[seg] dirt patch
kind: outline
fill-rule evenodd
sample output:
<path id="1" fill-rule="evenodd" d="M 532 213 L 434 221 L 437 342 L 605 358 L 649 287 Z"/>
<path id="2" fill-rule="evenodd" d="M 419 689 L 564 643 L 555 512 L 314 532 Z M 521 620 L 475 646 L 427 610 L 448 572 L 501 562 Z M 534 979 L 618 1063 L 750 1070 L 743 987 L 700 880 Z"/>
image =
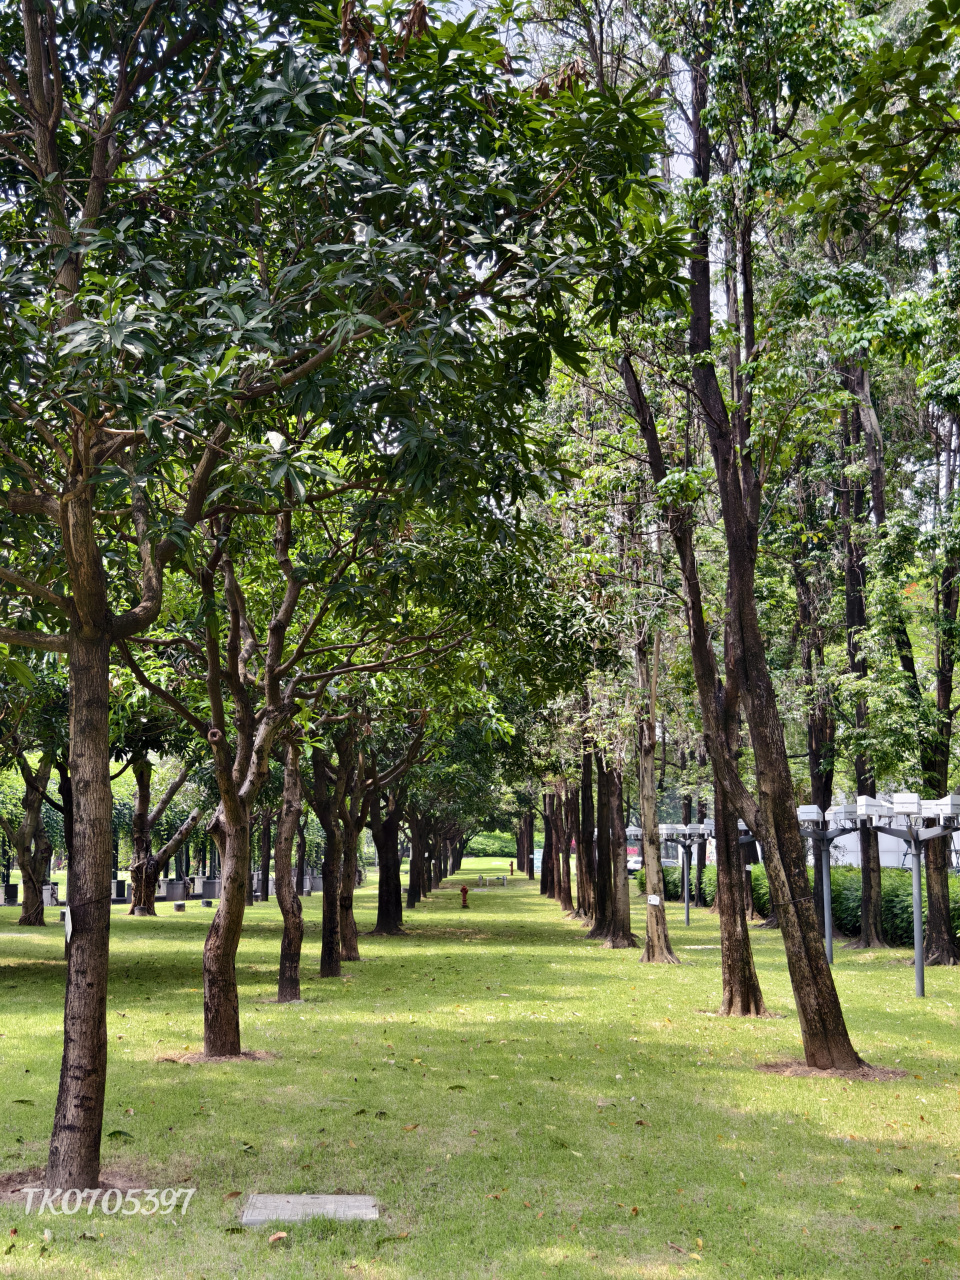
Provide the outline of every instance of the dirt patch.
<path id="1" fill-rule="evenodd" d="M 45 1171 L 41 1168 L 10 1173 L 0 1173 L 0 1205 L 9 1204 L 26 1204 L 25 1189 L 30 1188 L 44 1188 Z M 106 1171 L 101 1174 L 99 1185 L 102 1190 L 116 1189 L 123 1192 L 142 1189 L 146 1185 L 143 1175 L 138 1176 L 118 1171 Z"/>
<path id="2" fill-rule="evenodd" d="M 22 1193 L 24 1188 L 42 1186 L 45 1174 L 43 1169 L 20 1170 L 14 1173 L 0 1173 L 0 1204 L 25 1202 Z"/>
<path id="3" fill-rule="evenodd" d="M 187 1053 L 177 1058 L 169 1058 L 158 1059 L 158 1061 L 174 1061 L 184 1064 L 215 1064 L 248 1061 L 263 1062 L 277 1059 L 280 1055 L 275 1052 L 262 1050 L 242 1051 L 239 1055 L 209 1056 L 202 1052 Z"/>
<path id="4" fill-rule="evenodd" d="M 779 1062 L 758 1063 L 755 1069 L 761 1072 L 789 1077 L 828 1078 L 843 1078 L 851 1081 L 880 1082 L 905 1078 L 909 1074 L 906 1070 L 876 1066 L 865 1063 L 858 1068 L 850 1070 L 834 1069 L 817 1069 L 797 1060 L 787 1060 Z"/>

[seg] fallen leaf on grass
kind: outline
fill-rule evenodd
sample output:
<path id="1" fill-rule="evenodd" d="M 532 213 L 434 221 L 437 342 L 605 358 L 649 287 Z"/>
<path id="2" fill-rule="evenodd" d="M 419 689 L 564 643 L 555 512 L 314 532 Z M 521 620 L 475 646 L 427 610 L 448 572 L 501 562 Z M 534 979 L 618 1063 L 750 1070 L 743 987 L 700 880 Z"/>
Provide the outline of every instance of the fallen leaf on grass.
<path id="1" fill-rule="evenodd" d="M 667 1243 L 669 1248 L 677 1252 L 686 1256 L 687 1251 L 681 1247 L 673 1243 L 668 1241 Z"/>
<path id="2" fill-rule="evenodd" d="M 243 1194 L 239 1191 L 231 1191 L 231 1192 L 224 1194 L 222 1198 L 224 1202 L 234 1199 L 238 1198 Z"/>
<path id="3" fill-rule="evenodd" d="M 499 1193 L 495 1194 L 490 1194 L 485 1197 L 489 1199 L 500 1200 L 500 1194 Z"/>
<path id="4" fill-rule="evenodd" d="M 411 1124 L 403 1126 L 403 1130 L 406 1132 L 410 1132 L 415 1130 L 419 1128 L 419 1124 Z"/>
<path id="5" fill-rule="evenodd" d="M 388 1113 L 384 1111 L 379 1111 L 375 1113 L 375 1119 L 382 1120 L 388 1117 Z"/>
<path id="6" fill-rule="evenodd" d="M 524 1207 L 529 1208 L 533 1207 L 532 1206 L 529 1202 L 524 1201 L 523 1203 Z"/>
<path id="7" fill-rule="evenodd" d="M 649 1122 L 643 1119 L 638 1119 L 634 1122 L 636 1126 L 649 1126 Z"/>
<path id="8" fill-rule="evenodd" d="M 687 1256 L 698 1261 L 703 1259 L 700 1254 L 696 1252 L 690 1252 Z"/>
<path id="9" fill-rule="evenodd" d="M 268 1243 L 272 1245 L 281 1241 L 287 1239 L 287 1233 L 282 1231 L 275 1233 L 268 1238 Z"/>
<path id="10" fill-rule="evenodd" d="M 448 1086 L 448 1090 L 453 1091 L 466 1091 L 466 1086 L 459 1084 L 456 1084 Z"/>
<path id="11" fill-rule="evenodd" d="M 79 1234 L 78 1239 L 83 1240 L 91 1240 L 95 1241 L 98 1237 L 93 1233 L 85 1231 Z"/>
<path id="12" fill-rule="evenodd" d="M 357 1144 L 354 1143 L 352 1139 L 348 1139 L 348 1145 L 350 1148 L 357 1149 Z"/>
<path id="13" fill-rule="evenodd" d="M 639 1213 L 639 1209 L 638 1206 L 633 1206 L 631 1209 L 631 1214 L 636 1217 Z"/>
<path id="14" fill-rule="evenodd" d="M 15 1250 L 16 1246 L 15 1242 L 11 1241 L 4 1251 L 4 1256 L 11 1254 Z"/>
<path id="15" fill-rule="evenodd" d="M 119 1129 L 110 1132 L 106 1135 L 108 1139 L 112 1139 L 120 1141 L 133 1141 L 134 1139 L 133 1135 L 126 1131 L 120 1130 Z"/>

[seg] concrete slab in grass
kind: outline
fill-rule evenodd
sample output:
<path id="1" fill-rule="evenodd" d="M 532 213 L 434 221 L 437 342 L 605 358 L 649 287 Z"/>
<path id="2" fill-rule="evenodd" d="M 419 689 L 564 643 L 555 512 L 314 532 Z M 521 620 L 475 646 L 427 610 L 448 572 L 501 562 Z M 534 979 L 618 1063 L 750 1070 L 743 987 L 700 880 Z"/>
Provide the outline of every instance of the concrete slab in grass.
<path id="1" fill-rule="evenodd" d="M 340 1220 L 377 1220 L 379 1216 L 375 1197 L 361 1195 L 253 1194 L 245 1205 L 241 1220 L 243 1225 L 256 1226 L 276 1221 L 297 1222 L 316 1217 L 330 1218 Z"/>

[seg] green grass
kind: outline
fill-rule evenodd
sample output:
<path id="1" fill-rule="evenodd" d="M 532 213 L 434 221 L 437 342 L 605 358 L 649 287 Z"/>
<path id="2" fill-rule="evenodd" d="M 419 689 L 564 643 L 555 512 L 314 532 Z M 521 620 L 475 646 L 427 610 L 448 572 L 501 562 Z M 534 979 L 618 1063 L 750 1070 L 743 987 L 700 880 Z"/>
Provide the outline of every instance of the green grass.
<path id="1" fill-rule="evenodd" d="M 800 1041 L 778 935 L 753 932 L 764 996 L 783 1017 L 754 1023 L 710 1017 L 720 993 L 717 917 L 699 911 L 686 931 L 679 905 L 668 908 L 683 967 L 640 967 L 637 953 L 602 950 L 522 878 L 471 896 L 470 911 L 460 911 L 458 886 L 507 863 L 471 860 L 450 885 L 408 916 L 407 939 L 361 939 L 364 956 L 345 980 L 318 981 L 320 897 L 305 900 L 304 1004 L 272 1006 L 281 925 L 275 902 L 249 909 L 238 964 L 244 1046 L 276 1052 L 275 1061 L 193 1066 L 156 1060 L 200 1047 L 202 1025 L 201 948 L 210 913 L 192 902 L 183 916 L 162 905 L 156 922 L 114 914 L 109 1024 L 110 1064 L 105 1131 L 125 1130 L 133 1139 L 105 1140 L 106 1166 L 143 1187 L 197 1186 L 185 1218 L 29 1217 L 9 1202 L 0 1207 L 0 1231 L 16 1248 L 0 1257 L 0 1276 L 377 1278 L 381 1280 L 556 1277 L 938 1277 L 956 1277 L 960 971 L 929 970 L 927 1001 L 917 1001 L 905 952 L 864 953 L 838 949 L 837 980 L 855 1041 L 869 1061 L 907 1069 L 907 1079 L 883 1084 L 763 1076 L 753 1064 L 799 1053 Z M 9 908 L 0 912 L 0 1061 L 5 1083 L 0 1134 L 0 1168 L 34 1170 L 43 1164 L 57 1087 L 63 971 L 61 930 L 17 931 Z M 235 1232 L 240 1203 L 229 1192 L 337 1191 L 374 1193 L 382 1209 L 377 1224 L 289 1226 L 286 1242 L 270 1247 L 267 1228 Z M 375 885 L 358 894 L 361 927 L 374 922 Z"/>

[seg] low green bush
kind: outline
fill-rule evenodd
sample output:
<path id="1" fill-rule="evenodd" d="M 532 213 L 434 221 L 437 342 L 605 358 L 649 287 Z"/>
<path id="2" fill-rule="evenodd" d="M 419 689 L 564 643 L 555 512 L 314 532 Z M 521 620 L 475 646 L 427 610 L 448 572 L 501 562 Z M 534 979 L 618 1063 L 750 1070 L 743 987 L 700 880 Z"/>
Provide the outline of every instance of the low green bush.
<path id="1" fill-rule="evenodd" d="M 893 946 L 911 946 L 913 941 L 912 879 L 910 871 L 884 868 L 881 873 L 881 914 L 885 940 Z M 836 930 L 853 938 L 859 934 L 862 887 L 859 867 L 837 867 L 831 869 L 831 890 L 833 917 Z M 763 917 L 770 915 L 770 896 L 766 873 L 761 865 L 753 865 L 751 871 L 755 911 Z M 683 900 L 682 869 L 677 866 L 664 866 L 665 899 L 672 901 Z M 955 933 L 960 934 L 960 878 L 951 875 L 949 888 L 952 920 Z M 703 874 L 703 895 L 708 906 L 713 906 L 716 892 L 716 867 L 708 866 Z M 645 873 L 641 870 L 635 876 L 640 894 L 645 894 Z M 923 912 L 926 919 L 926 888 L 923 884 Z M 808 868 L 811 890 L 813 883 L 813 868 Z"/>

